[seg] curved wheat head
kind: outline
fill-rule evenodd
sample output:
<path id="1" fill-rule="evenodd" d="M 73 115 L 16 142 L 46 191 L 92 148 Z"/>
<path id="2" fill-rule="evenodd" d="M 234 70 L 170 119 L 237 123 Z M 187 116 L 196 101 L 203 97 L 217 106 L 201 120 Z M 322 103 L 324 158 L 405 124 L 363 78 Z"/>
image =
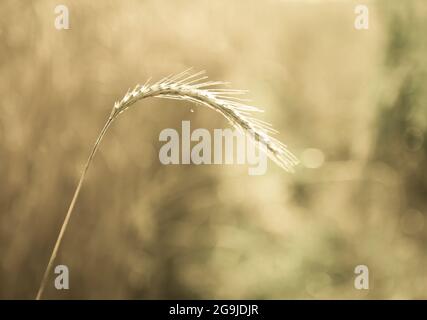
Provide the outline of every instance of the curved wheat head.
<path id="1" fill-rule="evenodd" d="M 111 115 L 113 119 L 132 105 L 139 100 L 151 97 L 165 98 L 170 99 L 183 100 L 206 106 L 222 114 L 231 124 L 234 127 L 249 135 L 252 139 L 277 164 L 287 171 L 292 172 L 294 166 L 298 164 L 298 159 L 286 148 L 288 147 L 270 135 L 278 132 L 270 126 L 270 124 L 253 117 L 253 112 L 264 112 L 256 107 L 246 104 L 246 100 L 235 97 L 248 92 L 245 90 L 239 90 L 216 87 L 227 83 L 219 81 L 203 81 L 208 78 L 204 75 L 204 71 L 192 74 L 188 70 L 176 75 L 167 77 L 153 84 L 149 84 L 149 81 L 143 85 L 137 85 L 133 90 L 129 90 L 121 100 L 115 103 Z"/>

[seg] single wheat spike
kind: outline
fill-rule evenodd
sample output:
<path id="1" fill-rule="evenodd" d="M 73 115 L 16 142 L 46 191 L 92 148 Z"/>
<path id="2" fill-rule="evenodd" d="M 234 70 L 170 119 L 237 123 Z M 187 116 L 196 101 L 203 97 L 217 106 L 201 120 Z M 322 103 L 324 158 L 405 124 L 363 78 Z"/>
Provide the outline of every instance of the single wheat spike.
<path id="1" fill-rule="evenodd" d="M 218 112 L 228 119 L 232 126 L 249 135 L 259 148 L 266 153 L 274 162 L 287 171 L 293 172 L 293 167 L 298 164 L 297 158 L 288 150 L 286 146 L 269 134 L 277 132 L 267 123 L 253 117 L 252 112 L 264 112 L 256 107 L 245 104 L 246 100 L 235 97 L 248 91 L 223 88 L 217 87 L 228 83 L 217 81 L 207 81 L 203 71 L 193 74 L 190 69 L 176 75 L 171 75 L 153 84 L 148 81 L 143 85 L 137 85 L 133 90 L 129 90 L 121 100 L 115 103 L 112 110 L 91 151 L 82 173 L 57 239 L 36 297 L 37 301 L 41 298 L 68 223 L 88 169 L 92 161 L 101 141 L 111 124 L 121 113 L 140 100 L 152 97 L 183 100 L 206 106 Z"/>

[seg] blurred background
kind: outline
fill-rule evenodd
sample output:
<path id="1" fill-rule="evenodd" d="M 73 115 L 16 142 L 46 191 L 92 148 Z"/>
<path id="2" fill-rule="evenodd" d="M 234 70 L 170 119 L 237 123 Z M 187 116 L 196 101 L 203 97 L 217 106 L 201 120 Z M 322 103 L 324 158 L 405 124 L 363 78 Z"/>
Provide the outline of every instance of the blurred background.
<path id="1" fill-rule="evenodd" d="M 424 31 L 427 27 L 427 3 L 422 0 L 394 0 L 362 1 L 369 9 L 369 30 L 354 29 L 356 1 L 217 0 L 133 1 L 2 1 L 0 5 L 0 299 L 34 299 L 86 157 L 114 102 L 123 96 L 129 87 L 187 69 L 206 70 L 211 79 L 230 81 L 233 88 L 248 89 L 252 103 L 267 110 L 261 117 L 280 131 L 278 137 L 302 160 L 295 174 L 288 174 L 270 161 L 266 176 L 248 176 L 246 165 L 161 165 L 158 154 L 160 148 L 159 133 L 166 128 L 180 128 L 182 120 L 190 120 L 192 128 L 228 128 L 228 123 L 217 113 L 182 102 L 159 99 L 146 100 L 123 114 L 108 132 L 91 166 L 55 264 L 66 264 L 70 271 L 70 290 L 57 291 L 53 286 L 53 273 L 44 296 L 49 299 L 169 299 L 174 298 L 297 299 L 394 299 L 427 298 L 427 108 L 427 50 Z M 358 265 L 369 266 L 370 290 L 354 289 L 354 268 Z M 56 30 L 54 8 L 61 3 L 69 8 L 70 30 Z"/>

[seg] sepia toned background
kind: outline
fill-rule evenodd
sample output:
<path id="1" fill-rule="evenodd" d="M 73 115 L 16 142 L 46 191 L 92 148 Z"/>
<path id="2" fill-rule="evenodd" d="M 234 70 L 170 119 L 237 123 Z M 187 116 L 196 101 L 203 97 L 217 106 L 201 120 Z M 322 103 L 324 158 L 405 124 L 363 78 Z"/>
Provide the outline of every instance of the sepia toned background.
<path id="1" fill-rule="evenodd" d="M 369 7 L 369 30 L 354 29 L 356 1 L 205 0 L 143 1 L 4 1 L 0 5 L 0 299 L 34 298 L 82 168 L 93 143 L 115 101 L 122 97 L 129 87 L 187 69 L 206 70 L 211 79 L 230 81 L 233 88 L 248 89 L 252 103 L 267 110 L 261 117 L 280 131 L 278 137 L 302 160 L 295 174 L 288 174 L 270 161 L 266 176 L 249 176 L 245 165 L 162 166 L 158 158 L 160 130 L 180 127 L 182 120 L 190 120 L 193 128 L 226 128 L 229 124 L 217 113 L 182 102 L 148 99 L 121 115 L 108 132 L 84 184 L 56 263 L 70 267 L 70 291 L 57 291 L 53 286 L 53 273 L 44 297 L 50 299 L 153 299 L 157 298 L 314 299 L 398 299 L 427 298 L 427 92 L 427 51 L 424 31 L 427 27 L 427 3 L 423 0 L 392 0 L 364 1 Z M 354 289 L 354 267 L 367 264 L 370 274 L 370 290 Z M 70 30 L 56 30 L 54 9 L 57 4 L 66 4 L 70 12 Z"/>

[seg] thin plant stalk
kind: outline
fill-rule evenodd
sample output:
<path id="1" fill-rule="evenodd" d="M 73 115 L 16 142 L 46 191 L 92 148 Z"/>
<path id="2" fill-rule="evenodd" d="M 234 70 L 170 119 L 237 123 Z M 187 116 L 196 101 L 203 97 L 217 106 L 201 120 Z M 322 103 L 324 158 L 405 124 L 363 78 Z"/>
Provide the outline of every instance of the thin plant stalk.
<path id="1" fill-rule="evenodd" d="M 42 296 L 56 257 L 60 247 L 64 234 L 69 222 L 72 213 L 77 199 L 84 181 L 86 174 L 91 163 L 94 157 L 102 139 L 107 131 L 113 120 L 114 119 L 110 116 L 99 134 L 97 139 L 93 147 L 85 165 L 76 188 L 63 223 L 58 236 L 53 250 L 47 266 L 40 286 L 35 300 L 40 300 Z"/>

